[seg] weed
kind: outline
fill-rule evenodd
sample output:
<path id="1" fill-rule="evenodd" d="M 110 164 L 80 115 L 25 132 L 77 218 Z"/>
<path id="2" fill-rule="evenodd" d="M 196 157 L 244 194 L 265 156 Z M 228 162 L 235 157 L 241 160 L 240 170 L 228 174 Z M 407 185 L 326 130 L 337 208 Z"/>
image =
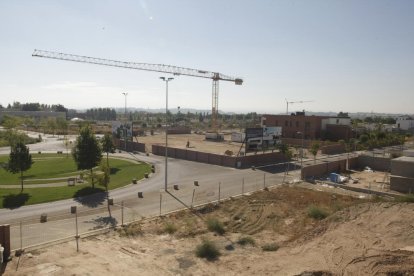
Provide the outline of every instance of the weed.
<path id="1" fill-rule="evenodd" d="M 395 200 L 398 202 L 403 202 L 414 203 L 414 194 L 408 194 L 403 196 L 397 197 L 396 198 Z"/>
<path id="2" fill-rule="evenodd" d="M 320 208 L 315 206 L 310 206 L 308 209 L 308 216 L 315 219 L 320 220 L 321 220 L 327 217 L 328 215 L 328 213 Z"/>
<path id="3" fill-rule="evenodd" d="M 237 242 L 238 244 L 243 246 L 246 245 L 250 245 L 254 246 L 255 245 L 255 241 L 252 237 L 248 236 L 244 237 L 241 237 Z"/>
<path id="4" fill-rule="evenodd" d="M 125 226 L 119 229 L 118 232 L 121 237 L 129 237 L 138 236 L 143 234 L 142 226 L 141 223 L 132 223 L 130 224 Z"/>
<path id="5" fill-rule="evenodd" d="M 279 247 L 276 243 L 268 243 L 270 244 L 266 244 L 262 246 L 262 250 L 265 251 L 276 251 L 280 248 Z"/>
<path id="6" fill-rule="evenodd" d="M 196 256 L 200 258 L 204 258 L 210 261 L 212 261 L 217 260 L 220 255 L 221 255 L 218 249 L 214 243 L 208 240 L 203 240 L 201 244 L 197 246 L 196 251 Z"/>
<path id="7" fill-rule="evenodd" d="M 207 221 L 207 226 L 208 230 L 216 233 L 220 235 L 223 235 L 225 232 L 224 225 L 218 220 L 214 218 L 209 218 Z"/>
<path id="8" fill-rule="evenodd" d="M 169 234 L 174 234 L 177 230 L 177 226 L 175 224 L 167 222 L 166 224 L 165 222 L 164 228 L 164 232 L 168 233 Z"/>

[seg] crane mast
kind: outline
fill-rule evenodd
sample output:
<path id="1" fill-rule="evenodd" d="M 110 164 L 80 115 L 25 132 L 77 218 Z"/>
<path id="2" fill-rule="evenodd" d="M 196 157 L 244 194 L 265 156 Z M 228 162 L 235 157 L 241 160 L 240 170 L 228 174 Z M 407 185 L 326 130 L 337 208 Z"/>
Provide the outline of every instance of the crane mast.
<path id="1" fill-rule="evenodd" d="M 187 76 L 212 79 L 213 82 L 212 87 L 212 127 L 213 131 L 217 131 L 218 100 L 219 90 L 219 81 L 229 81 L 233 82 L 237 85 L 241 85 L 243 83 L 243 79 L 229 76 L 216 72 L 212 72 L 204 70 L 194 69 L 169 65 L 161 64 L 142 63 L 121 61 L 99 58 L 62 53 L 35 49 L 32 55 L 34 57 L 38 57 L 69 61 L 116 67 L 157 72 L 166 73 L 176 75 L 183 75 Z"/>

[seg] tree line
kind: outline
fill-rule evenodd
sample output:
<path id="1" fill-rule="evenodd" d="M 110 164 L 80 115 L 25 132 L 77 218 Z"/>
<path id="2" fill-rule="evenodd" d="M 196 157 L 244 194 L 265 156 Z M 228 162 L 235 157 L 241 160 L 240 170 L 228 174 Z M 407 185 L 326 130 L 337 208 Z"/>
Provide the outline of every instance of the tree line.
<path id="1" fill-rule="evenodd" d="M 91 109 L 87 109 L 86 114 L 86 119 L 93 120 L 108 121 L 112 121 L 117 119 L 117 114 L 115 110 L 116 109 L 104 108 L 95 108 Z"/>
<path id="2" fill-rule="evenodd" d="M 12 104 L 11 106 L 10 102 L 5 109 L 17 111 L 48 111 L 63 112 L 67 112 L 68 110 L 67 108 L 60 104 L 56 104 L 50 105 L 46 104 L 34 103 L 21 103 L 17 101 Z M 4 107 L 0 105 L 0 109 L 3 109 Z"/>

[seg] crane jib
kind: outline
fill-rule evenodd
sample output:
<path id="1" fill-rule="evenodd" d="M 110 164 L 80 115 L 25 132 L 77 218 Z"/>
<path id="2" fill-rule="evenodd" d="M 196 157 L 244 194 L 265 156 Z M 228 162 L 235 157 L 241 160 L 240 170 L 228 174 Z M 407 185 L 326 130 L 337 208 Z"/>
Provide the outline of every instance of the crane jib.
<path id="1" fill-rule="evenodd" d="M 85 63 L 116 67 L 139 70 L 150 71 L 173 74 L 174 75 L 183 75 L 204 78 L 208 78 L 213 80 L 213 93 L 212 97 L 213 101 L 212 108 L 212 128 L 215 133 L 216 131 L 218 108 L 219 80 L 233 82 L 237 85 L 242 85 L 244 79 L 231 77 L 220 73 L 188 68 L 169 65 L 161 64 L 140 63 L 119 61 L 107 59 L 75 55 L 41 50 L 34 49 L 32 56 L 39 57 Z"/>

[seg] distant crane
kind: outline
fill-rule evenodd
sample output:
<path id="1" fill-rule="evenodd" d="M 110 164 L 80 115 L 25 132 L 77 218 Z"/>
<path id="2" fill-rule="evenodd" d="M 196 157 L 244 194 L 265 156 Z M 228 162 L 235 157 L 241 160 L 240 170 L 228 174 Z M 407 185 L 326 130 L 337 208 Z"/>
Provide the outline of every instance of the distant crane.
<path id="1" fill-rule="evenodd" d="M 314 101 L 289 101 L 286 99 L 285 99 L 287 107 L 286 108 L 286 114 L 289 115 L 289 111 L 288 110 L 289 104 L 301 103 L 312 102 Z"/>
<path id="2" fill-rule="evenodd" d="M 116 67 L 157 72 L 173 74 L 174 75 L 184 75 L 188 76 L 212 79 L 213 80 L 212 87 L 212 119 L 211 123 L 213 132 L 217 132 L 218 103 L 219 87 L 219 80 L 233 82 L 237 85 L 242 85 L 243 79 L 228 76 L 217 72 L 213 72 L 202 70 L 180 67 L 170 65 L 128 62 L 120 61 L 98 58 L 61 53 L 34 49 L 32 56 L 46 58 L 93 64 Z"/>

